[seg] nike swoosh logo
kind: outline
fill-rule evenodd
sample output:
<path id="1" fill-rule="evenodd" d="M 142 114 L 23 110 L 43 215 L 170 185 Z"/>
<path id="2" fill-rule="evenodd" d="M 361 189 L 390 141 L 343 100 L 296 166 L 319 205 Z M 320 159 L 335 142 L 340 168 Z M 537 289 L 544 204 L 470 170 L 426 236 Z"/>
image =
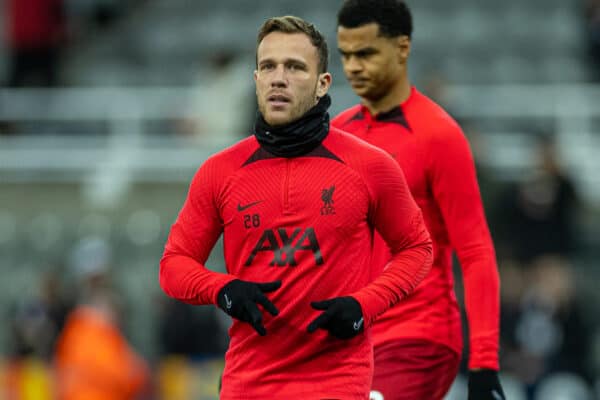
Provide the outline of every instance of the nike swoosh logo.
<path id="1" fill-rule="evenodd" d="M 359 318 L 361 319 L 356 322 L 354 322 L 353 327 L 353 328 L 355 331 L 359 331 L 363 323 L 363 318 Z"/>
<path id="2" fill-rule="evenodd" d="M 263 201 L 257 201 L 245 205 L 241 205 L 241 203 L 238 203 L 237 208 L 238 211 L 241 212 L 262 202 Z"/>
<path id="3" fill-rule="evenodd" d="M 224 296 L 226 304 L 226 308 L 229 309 L 233 308 L 232 307 L 232 302 L 228 297 L 226 293 Z"/>
<path id="4" fill-rule="evenodd" d="M 504 400 L 504 399 L 496 390 L 492 390 L 492 396 L 493 396 L 495 400 Z"/>

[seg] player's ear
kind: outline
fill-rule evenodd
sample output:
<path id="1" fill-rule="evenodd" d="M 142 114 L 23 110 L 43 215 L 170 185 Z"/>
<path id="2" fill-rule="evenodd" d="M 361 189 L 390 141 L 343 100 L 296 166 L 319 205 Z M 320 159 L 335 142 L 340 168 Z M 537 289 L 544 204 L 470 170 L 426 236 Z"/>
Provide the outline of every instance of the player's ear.
<path id="1" fill-rule="evenodd" d="M 411 47 L 411 40 L 409 36 L 405 35 L 402 35 L 395 39 L 398 52 L 398 56 L 400 63 L 404 64 L 407 63 L 408 59 L 410 55 Z"/>
<path id="2" fill-rule="evenodd" d="M 332 76 L 329 72 L 325 72 L 320 74 L 319 75 L 317 84 L 316 93 L 317 98 L 320 98 L 324 96 L 328 91 L 332 81 Z"/>
<path id="3" fill-rule="evenodd" d="M 258 72 L 256 69 L 253 74 L 253 76 L 255 84 L 255 93 L 258 100 L 259 95 L 257 81 L 258 76 Z"/>

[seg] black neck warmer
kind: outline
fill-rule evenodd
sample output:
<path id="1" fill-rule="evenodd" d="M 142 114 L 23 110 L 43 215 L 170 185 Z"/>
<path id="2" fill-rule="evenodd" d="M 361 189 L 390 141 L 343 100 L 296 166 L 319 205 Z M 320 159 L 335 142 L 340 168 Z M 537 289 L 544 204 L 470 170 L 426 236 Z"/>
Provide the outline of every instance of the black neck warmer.
<path id="1" fill-rule="evenodd" d="M 327 135 L 329 131 L 329 115 L 327 111 L 331 104 L 330 95 L 326 95 L 320 99 L 318 103 L 300 118 L 287 124 L 275 127 L 270 126 L 264 119 L 261 113 L 258 111 L 255 126 L 255 136 L 262 147 L 270 153 L 279 157 L 297 157 L 308 153 L 317 147 Z"/>

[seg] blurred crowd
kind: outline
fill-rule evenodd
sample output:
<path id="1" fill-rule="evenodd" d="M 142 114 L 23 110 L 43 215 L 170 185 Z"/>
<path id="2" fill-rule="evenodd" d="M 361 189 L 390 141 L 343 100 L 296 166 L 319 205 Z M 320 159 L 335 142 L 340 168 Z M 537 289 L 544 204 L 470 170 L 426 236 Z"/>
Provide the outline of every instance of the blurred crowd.
<path id="1" fill-rule="evenodd" d="M 230 321 L 213 308 L 191 306 L 160 296 L 156 302 L 148 301 L 151 306 L 158 306 L 155 341 L 158 352 L 156 360 L 143 356 L 129 341 L 125 326 L 130 313 L 121 290 L 112 277 L 115 266 L 111 245 L 103 237 L 91 236 L 77 241 L 65 259 L 65 265 L 42 276 L 34 296 L 21 299 L 10 308 L 10 351 L 0 369 L 0 398 L 15 399 L 53 399 L 70 400 L 93 399 L 186 399 L 191 393 L 192 376 L 190 366 L 194 362 L 214 363 L 213 373 L 220 368 L 227 343 L 226 328 Z M 217 377 L 209 384 L 212 394 L 216 393 Z M 157 294 L 151 293 L 148 299 L 153 299 Z"/>
<path id="2" fill-rule="evenodd" d="M 594 299 L 581 277 L 582 270 L 575 267 L 574 263 L 581 248 L 580 220 L 585 214 L 584 205 L 577 192 L 577 188 L 569 174 L 561 165 L 552 136 L 540 135 L 537 140 L 534 166 L 517 181 L 509 183 L 494 181 L 483 168 L 479 168 L 482 195 L 486 202 L 487 212 L 496 247 L 501 279 L 501 327 L 500 362 L 504 373 L 522 383 L 521 399 L 544 399 L 549 398 L 592 399 L 600 364 L 594 352 L 598 323 L 593 310 Z M 548 377 L 568 377 L 562 387 L 550 395 L 548 391 Z M 477 152 L 485 148 L 479 141 L 484 140 L 478 136 L 472 138 L 477 145 L 473 147 L 477 160 L 487 156 Z"/>
<path id="3" fill-rule="evenodd" d="M 585 29 L 588 45 L 589 56 L 594 71 L 593 76 L 596 81 L 600 81 L 600 0 L 586 0 L 584 9 Z"/>
<path id="4" fill-rule="evenodd" d="M 143 0 L 129 0 L 125 1 L 101 0 L 7 0 L 5 8 L 5 34 L 9 63 L 5 86 L 12 87 L 47 87 L 58 86 L 63 83 L 61 72 L 61 61 L 68 49 L 88 39 L 99 30 L 107 28 L 124 14 L 136 3 Z"/>

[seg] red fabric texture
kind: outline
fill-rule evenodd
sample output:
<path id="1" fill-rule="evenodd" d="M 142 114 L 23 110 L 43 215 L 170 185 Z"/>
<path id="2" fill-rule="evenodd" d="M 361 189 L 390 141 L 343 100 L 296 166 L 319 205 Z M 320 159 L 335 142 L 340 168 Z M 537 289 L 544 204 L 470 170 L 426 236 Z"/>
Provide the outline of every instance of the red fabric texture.
<path id="1" fill-rule="evenodd" d="M 470 337 L 469 369 L 480 368 L 498 369 L 499 301 L 499 281 L 494 249 L 482 206 L 473 159 L 467 140 L 457 123 L 440 107 L 413 87 L 409 98 L 396 109 L 381 116 L 373 117 L 365 106 L 357 105 L 343 112 L 332 121 L 332 125 L 348 132 L 388 152 L 401 166 L 412 193 L 423 214 L 434 245 L 434 264 L 429 274 L 410 297 L 401 302 L 378 319 L 373 331 L 375 347 L 400 339 L 420 338 L 452 348 L 459 355 L 462 350 L 462 335 L 459 309 L 455 296 L 452 269 L 452 251 L 456 252 L 462 269 Z M 374 244 L 373 265 L 381 271 L 389 258 L 388 246 L 378 237 Z"/>
<path id="2" fill-rule="evenodd" d="M 373 390 L 378 392 L 383 396 L 383 400 L 443 400 L 454 380 L 458 372 L 460 364 L 460 356 L 448 347 L 417 340 L 405 340 L 391 343 L 379 347 L 375 353 L 375 362 L 378 366 L 373 381 Z M 371 399 L 378 398 L 372 395 Z"/>

